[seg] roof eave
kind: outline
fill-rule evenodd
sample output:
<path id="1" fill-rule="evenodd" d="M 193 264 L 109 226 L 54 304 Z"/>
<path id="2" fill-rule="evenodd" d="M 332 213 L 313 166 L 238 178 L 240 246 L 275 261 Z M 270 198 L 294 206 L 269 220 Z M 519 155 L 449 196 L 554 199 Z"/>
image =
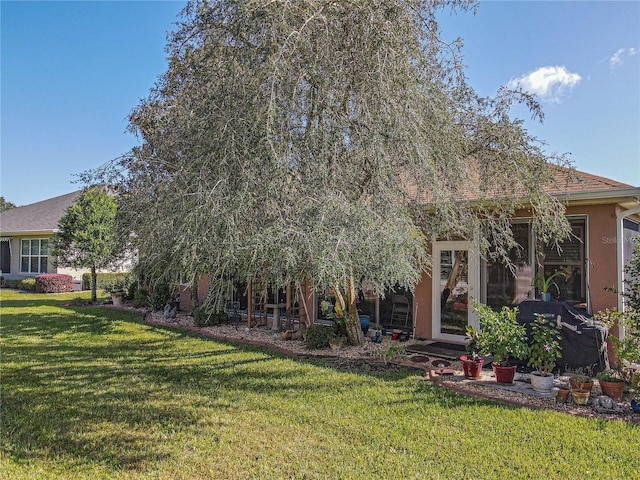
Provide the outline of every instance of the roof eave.
<path id="1" fill-rule="evenodd" d="M 573 205 L 580 204 L 595 204 L 593 203 L 607 204 L 616 203 L 632 205 L 637 205 L 640 201 L 640 187 L 633 187 L 629 188 L 618 188 L 606 190 L 596 190 L 576 192 L 565 192 L 552 195 L 559 200 Z"/>
<path id="2" fill-rule="evenodd" d="M 57 229 L 53 230 L 33 230 L 11 231 L 0 231 L 0 236 L 7 237 L 24 236 L 47 235 L 53 235 L 59 230 Z"/>
<path id="3" fill-rule="evenodd" d="M 612 204 L 620 204 L 626 208 L 631 208 L 636 205 L 640 204 L 640 187 L 631 187 L 629 188 L 617 188 L 606 190 L 595 190 L 575 192 L 565 192 L 552 194 L 553 197 L 566 204 L 575 205 Z M 476 199 L 464 200 L 471 206 L 484 206 L 494 203 L 501 203 L 499 198 L 480 200 Z M 521 208 L 527 208 L 530 204 L 530 200 L 525 197 L 516 198 L 516 203 L 519 203 Z M 424 204 L 425 208 L 429 209 L 430 204 Z"/>

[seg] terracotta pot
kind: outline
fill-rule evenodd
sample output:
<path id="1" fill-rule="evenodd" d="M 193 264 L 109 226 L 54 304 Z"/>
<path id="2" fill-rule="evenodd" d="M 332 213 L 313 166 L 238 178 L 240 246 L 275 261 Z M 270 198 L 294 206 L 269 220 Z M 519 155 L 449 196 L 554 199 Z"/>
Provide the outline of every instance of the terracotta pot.
<path id="1" fill-rule="evenodd" d="M 553 387 L 554 383 L 554 377 L 551 373 L 547 376 L 541 376 L 538 371 L 533 371 L 530 376 L 531 384 L 533 390 L 543 393 L 549 393 Z"/>
<path id="2" fill-rule="evenodd" d="M 463 366 L 463 370 L 465 378 L 477 380 L 481 377 L 481 370 L 484 362 L 484 358 L 475 359 L 469 358 L 467 355 L 459 357 L 461 361 Z"/>
<path id="3" fill-rule="evenodd" d="M 615 382 L 611 382 L 600 380 L 599 382 L 603 395 L 609 396 L 611 398 L 618 403 L 621 400 L 625 383 L 621 381 Z"/>
<path id="4" fill-rule="evenodd" d="M 573 400 L 576 405 L 585 405 L 587 404 L 589 399 L 590 393 L 589 391 L 580 389 L 576 389 L 571 391 L 572 396 Z"/>
<path id="5" fill-rule="evenodd" d="M 512 384 L 515 376 L 516 370 L 516 366 L 511 366 L 505 367 L 495 364 L 497 363 L 492 363 L 493 370 L 496 378 L 496 382 L 501 383 Z"/>
<path id="6" fill-rule="evenodd" d="M 592 390 L 594 383 L 593 381 L 581 382 L 577 382 L 571 379 L 569 379 L 571 390 L 586 390 L 590 392 Z"/>
<path id="7" fill-rule="evenodd" d="M 570 391 L 570 389 L 560 387 L 556 393 L 555 399 L 557 403 L 564 403 L 567 401 Z"/>

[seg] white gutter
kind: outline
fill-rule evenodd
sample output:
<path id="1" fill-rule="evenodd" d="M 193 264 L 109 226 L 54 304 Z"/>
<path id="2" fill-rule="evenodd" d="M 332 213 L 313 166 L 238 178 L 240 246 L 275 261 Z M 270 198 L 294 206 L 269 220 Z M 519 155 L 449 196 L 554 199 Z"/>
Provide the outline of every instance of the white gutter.
<path id="1" fill-rule="evenodd" d="M 624 303 L 624 299 L 622 294 L 624 287 L 624 249 L 623 226 L 623 219 L 634 214 L 640 213 L 640 206 L 623 211 L 617 215 L 616 224 L 617 265 L 618 275 L 617 281 L 618 299 L 618 311 L 623 311 L 625 306 Z M 621 338 L 624 332 L 620 332 Z"/>
<path id="2" fill-rule="evenodd" d="M 627 188 L 616 188 L 605 190 L 588 190 L 573 192 L 556 192 L 549 194 L 554 198 L 561 202 L 591 202 L 601 200 L 608 200 L 608 203 L 620 203 L 626 199 L 630 202 L 633 202 L 640 198 L 640 187 L 629 187 Z M 489 198 L 485 200 L 471 200 L 469 204 L 474 205 L 478 204 L 483 205 L 493 202 L 500 202 L 500 198 L 495 199 Z M 530 199 L 526 197 L 519 197 L 515 199 L 524 206 L 530 203 Z"/>
<path id="3" fill-rule="evenodd" d="M 631 198 L 640 196 L 640 187 L 629 187 L 627 188 L 618 188 L 606 190 L 591 190 L 572 192 L 553 193 L 552 196 L 560 200 L 576 201 L 581 200 L 606 199 L 627 198 Z"/>
<path id="4" fill-rule="evenodd" d="M 19 237 L 41 235 L 52 235 L 60 231 L 58 228 L 51 230 L 25 230 L 13 232 L 11 231 L 4 231 L 0 232 L 3 237 Z"/>

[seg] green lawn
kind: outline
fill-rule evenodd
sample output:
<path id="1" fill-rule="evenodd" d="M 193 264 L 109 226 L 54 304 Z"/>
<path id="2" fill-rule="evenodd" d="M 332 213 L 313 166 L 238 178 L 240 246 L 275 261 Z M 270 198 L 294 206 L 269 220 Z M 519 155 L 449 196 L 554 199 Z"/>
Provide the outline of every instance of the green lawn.
<path id="1" fill-rule="evenodd" d="M 637 478 L 640 470 L 640 426 L 525 409 L 469 398 L 436 388 L 415 371 L 338 371 L 319 361 L 290 359 L 263 349 L 203 339 L 184 332 L 144 324 L 138 315 L 102 308 L 61 306 L 78 295 L 35 295 L 3 290 L 1 294 L 1 374 L 2 390 L 0 479 L 150 478 L 155 479 L 294 478 L 433 479 L 492 478 Z"/>

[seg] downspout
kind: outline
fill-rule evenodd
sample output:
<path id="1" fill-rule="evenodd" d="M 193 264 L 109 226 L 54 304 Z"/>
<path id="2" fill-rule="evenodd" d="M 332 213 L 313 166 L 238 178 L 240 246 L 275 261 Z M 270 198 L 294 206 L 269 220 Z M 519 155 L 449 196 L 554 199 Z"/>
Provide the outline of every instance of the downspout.
<path id="1" fill-rule="evenodd" d="M 618 305 L 618 311 L 622 312 L 624 309 L 624 299 L 622 294 L 624 287 L 624 249 L 623 226 L 623 222 L 624 218 L 637 213 L 640 213 L 640 206 L 620 212 L 617 216 L 616 221 L 616 226 L 617 266 L 618 273 L 617 277 Z M 624 332 L 619 332 L 622 337 Z"/>

